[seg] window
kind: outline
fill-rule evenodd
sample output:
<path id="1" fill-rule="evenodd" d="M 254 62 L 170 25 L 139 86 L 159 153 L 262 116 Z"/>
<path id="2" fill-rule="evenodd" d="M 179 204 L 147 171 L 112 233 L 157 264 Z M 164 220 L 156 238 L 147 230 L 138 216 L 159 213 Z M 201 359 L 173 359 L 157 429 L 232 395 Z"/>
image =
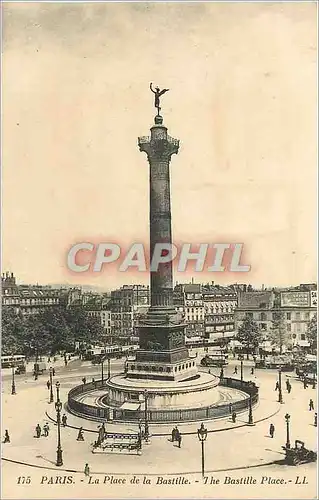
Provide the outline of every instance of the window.
<path id="1" fill-rule="evenodd" d="M 289 312 L 287 313 L 286 314 L 286 318 L 287 320 L 291 320 L 291 313 Z"/>
<path id="2" fill-rule="evenodd" d="M 265 323 L 261 323 L 260 326 L 261 330 L 265 330 L 263 331 L 267 330 L 267 324 Z"/>
<path id="3" fill-rule="evenodd" d="M 309 320 L 310 318 L 310 313 L 309 312 L 305 312 L 304 314 L 304 318 L 305 320 Z"/>
<path id="4" fill-rule="evenodd" d="M 296 334 L 293 334 L 292 337 L 293 338 L 295 339 L 296 338 Z"/>
<path id="5" fill-rule="evenodd" d="M 301 334 L 300 337 L 300 339 L 304 341 L 305 339 L 305 334 Z"/>
<path id="6" fill-rule="evenodd" d="M 296 320 L 300 320 L 301 319 L 301 315 L 300 312 L 296 312 Z"/>
<path id="7" fill-rule="evenodd" d="M 260 320 L 262 321 L 266 321 L 266 313 L 262 312 L 260 314 Z"/>
<path id="8" fill-rule="evenodd" d="M 287 332 L 291 332 L 291 324 L 289 323 L 285 326 L 287 326 Z"/>

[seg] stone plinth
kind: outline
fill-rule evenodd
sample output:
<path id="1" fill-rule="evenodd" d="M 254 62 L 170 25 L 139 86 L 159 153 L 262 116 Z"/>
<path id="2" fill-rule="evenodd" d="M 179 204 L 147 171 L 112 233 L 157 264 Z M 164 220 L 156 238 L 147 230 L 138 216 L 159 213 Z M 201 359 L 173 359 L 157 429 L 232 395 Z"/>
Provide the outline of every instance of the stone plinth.
<path id="1" fill-rule="evenodd" d="M 219 393 L 216 389 L 219 382 L 219 378 L 213 375 L 202 372 L 192 380 L 176 382 L 153 380 L 139 380 L 127 378 L 124 374 L 113 376 L 107 383 L 108 394 L 106 401 L 108 405 L 119 408 L 124 402 L 135 403 L 140 403 L 144 406 L 143 398 L 146 388 L 147 392 L 147 402 L 148 410 L 170 409 L 173 410 L 197 408 L 203 406 L 213 405 L 219 399 Z"/>

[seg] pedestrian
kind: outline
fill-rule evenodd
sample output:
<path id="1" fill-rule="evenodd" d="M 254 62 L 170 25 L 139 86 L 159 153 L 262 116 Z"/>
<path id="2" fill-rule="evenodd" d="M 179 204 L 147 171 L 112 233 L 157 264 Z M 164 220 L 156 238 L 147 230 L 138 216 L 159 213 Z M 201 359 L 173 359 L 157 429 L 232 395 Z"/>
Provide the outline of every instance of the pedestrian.
<path id="1" fill-rule="evenodd" d="M 86 382 L 86 377 L 83 377 L 82 380 L 82 381 L 85 386 Z"/>
<path id="2" fill-rule="evenodd" d="M 52 368 L 52 376 L 55 376 L 55 368 Z"/>
<path id="3" fill-rule="evenodd" d="M 56 355 L 55 357 L 54 355 L 53 362 L 56 362 L 57 360 Z"/>
<path id="4" fill-rule="evenodd" d="M 178 430 L 177 439 L 178 443 L 178 447 L 181 448 L 182 436 L 180 432 Z"/>
<path id="5" fill-rule="evenodd" d="M 95 384 L 95 378 L 92 378 L 92 383 Z"/>
<path id="6" fill-rule="evenodd" d="M 315 413 L 314 416 L 314 426 L 317 427 L 317 413 Z"/>
<path id="7" fill-rule="evenodd" d="M 66 358 L 64 361 L 65 366 L 67 366 L 68 363 Z"/>
<path id="8" fill-rule="evenodd" d="M 307 389 L 308 387 L 308 385 L 306 377 L 305 377 L 303 381 L 304 389 Z"/>
<path id="9" fill-rule="evenodd" d="M 101 427 L 101 435 L 102 441 L 104 440 L 106 435 L 106 430 L 104 422 Z"/>
<path id="10" fill-rule="evenodd" d="M 229 414 L 232 414 L 233 408 L 232 407 L 232 403 L 229 403 Z"/>
<path id="11" fill-rule="evenodd" d="M 252 367 L 251 370 L 251 375 L 254 375 L 254 367 Z"/>
<path id="12" fill-rule="evenodd" d="M 84 441 L 83 429 L 84 428 L 80 427 L 77 438 L 77 441 Z"/>
<path id="13" fill-rule="evenodd" d="M 274 423 L 271 423 L 269 429 L 269 434 L 272 439 L 274 436 L 275 428 L 273 424 Z"/>
<path id="14" fill-rule="evenodd" d="M 64 414 L 63 413 L 62 420 L 62 425 L 65 427 L 67 424 L 67 416 Z"/>
<path id="15" fill-rule="evenodd" d="M 47 362 L 50 363 L 51 362 L 51 358 L 49 357 L 48 356 Z"/>
<path id="16" fill-rule="evenodd" d="M 287 378 L 286 382 L 286 386 L 287 392 L 289 392 L 289 388 L 290 384 L 289 378 Z"/>
<path id="17" fill-rule="evenodd" d="M 276 381 L 275 390 L 275 391 L 279 390 L 279 381 Z"/>
<path id="18" fill-rule="evenodd" d="M 104 433 L 103 426 L 99 426 L 98 429 L 98 435 L 97 444 L 99 447 L 102 443 L 104 438 Z"/>
<path id="19" fill-rule="evenodd" d="M 88 464 L 86 462 L 84 469 L 84 474 L 87 478 L 90 474 L 90 469 Z"/>
<path id="20" fill-rule="evenodd" d="M 174 442 L 175 440 L 175 435 L 176 433 L 175 428 L 173 428 L 171 434 L 171 441 Z"/>
<path id="21" fill-rule="evenodd" d="M 235 423 L 236 423 L 236 421 L 237 415 L 235 411 L 233 411 L 232 414 L 232 422 Z"/>
<path id="22" fill-rule="evenodd" d="M 233 374 L 237 374 L 238 373 L 238 369 L 237 366 L 235 366 Z"/>
<path id="23" fill-rule="evenodd" d="M 46 423 L 43 428 L 45 438 L 46 437 L 50 436 L 49 435 L 49 427 L 48 423 Z"/>
<path id="24" fill-rule="evenodd" d="M 50 380 L 48 380 L 46 385 L 47 385 L 48 390 L 50 390 L 50 385 L 51 387 Z"/>
<path id="25" fill-rule="evenodd" d="M 289 384 L 287 388 L 288 394 L 290 394 L 292 387 L 289 381 Z"/>
<path id="26" fill-rule="evenodd" d="M 71 355 L 69 355 L 68 358 L 69 362 L 71 359 Z"/>
<path id="27" fill-rule="evenodd" d="M 310 399 L 309 402 L 309 411 L 315 410 L 314 409 L 314 404 L 312 399 Z"/>
<path id="28" fill-rule="evenodd" d="M 5 434 L 3 443 L 10 443 L 10 437 L 8 431 L 9 430 L 5 430 Z"/>
<path id="29" fill-rule="evenodd" d="M 211 370 L 209 368 L 208 373 L 211 374 Z"/>
<path id="30" fill-rule="evenodd" d="M 36 429 L 36 437 L 39 438 L 41 437 L 41 428 L 39 424 L 37 424 Z"/>

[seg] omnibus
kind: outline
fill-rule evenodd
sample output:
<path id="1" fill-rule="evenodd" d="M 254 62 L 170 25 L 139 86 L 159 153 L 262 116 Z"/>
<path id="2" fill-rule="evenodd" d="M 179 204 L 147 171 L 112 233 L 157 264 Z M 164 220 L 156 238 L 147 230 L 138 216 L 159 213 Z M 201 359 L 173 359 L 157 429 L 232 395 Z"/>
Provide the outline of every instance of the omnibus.
<path id="1" fill-rule="evenodd" d="M 24 355 L 9 355 L 5 356 L 1 356 L 1 368 L 9 368 L 18 366 L 25 365 L 26 359 Z"/>
<path id="2" fill-rule="evenodd" d="M 204 366 L 211 366 L 222 367 L 228 365 L 228 353 L 222 350 L 215 350 L 204 356 L 201 361 L 201 365 Z"/>

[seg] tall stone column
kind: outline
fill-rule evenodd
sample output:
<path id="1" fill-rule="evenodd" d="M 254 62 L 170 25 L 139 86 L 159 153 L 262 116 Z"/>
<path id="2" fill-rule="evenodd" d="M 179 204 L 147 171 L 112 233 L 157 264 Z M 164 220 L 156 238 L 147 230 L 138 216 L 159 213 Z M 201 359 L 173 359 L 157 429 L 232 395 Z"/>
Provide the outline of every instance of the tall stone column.
<path id="1" fill-rule="evenodd" d="M 176 313 L 173 301 L 173 282 L 172 261 L 164 264 L 159 264 L 157 270 L 150 271 L 151 293 L 151 306 L 146 317 L 139 324 L 140 349 L 136 355 L 136 363 L 131 371 L 130 375 L 139 378 L 182 380 L 194 375 L 196 370 L 189 360 L 184 337 L 185 325 L 180 314 Z M 150 212 L 149 216 L 150 228 L 150 256 L 152 257 L 156 243 L 172 244 L 171 217 L 170 188 L 170 163 L 172 155 L 178 153 L 179 141 L 169 136 L 163 122 L 163 118 L 158 114 L 155 118 L 155 123 L 151 128 L 151 136 L 138 138 L 139 149 L 147 154 L 150 167 Z"/>
<path id="2" fill-rule="evenodd" d="M 139 138 L 139 145 L 140 151 L 146 152 L 150 167 L 150 212 L 149 216 L 150 228 L 150 254 L 152 257 L 156 243 L 172 244 L 171 219 L 170 186 L 170 175 L 169 168 L 171 156 L 178 153 L 179 141 L 169 136 L 167 132 L 167 128 L 163 125 L 163 118 L 158 115 L 155 118 L 155 124 L 151 129 L 151 136 Z M 155 314 L 155 309 L 161 310 L 163 314 L 171 313 L 173 304 L 173 287 L 172 262 L 159 264 L 157 271 L 151 271 L 150 275 L 151 287 L 151 308 Z M 165 312 L 164 309 L 170 309 Z"/>

